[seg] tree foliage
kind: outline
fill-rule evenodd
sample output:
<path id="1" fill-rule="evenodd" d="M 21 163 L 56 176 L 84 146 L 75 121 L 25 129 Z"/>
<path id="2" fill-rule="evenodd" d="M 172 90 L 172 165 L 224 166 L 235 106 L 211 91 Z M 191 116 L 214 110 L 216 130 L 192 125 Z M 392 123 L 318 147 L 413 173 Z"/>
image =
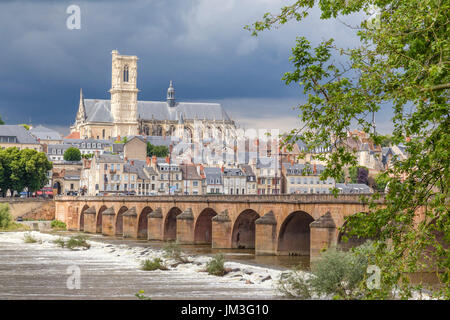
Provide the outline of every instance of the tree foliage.
<path id="1" fill-rule="evenodd" d="M 388 190 L 383 199 L 385 207 L 376 205 L 380 195 L 375 193 L 369 203 L 369 214 L 362 213 L 352 216 L 346 224 L 353 234 L 378 239 L 376 262 L 382 269 L 383 289 L 399 286 L 402 297 L 407 298 L 411 296 L 408 273 L 425 270 L 438 272 L 442 283 L 442 294 L 450 298 L 449 207 L 450 120 L 449 115 L 449 95 L 450 81 L 449 66 L 450 2 L 446 0 L 361 0 L 347 1 L 325 0 L 297 0 L 292 5 L 283 7 L 279 15 L 265 14 L 263 19 L 246 28 L 256 35 L 261 31 L 294 20 L 301 22 L 315 5 L 321 10 L 321 19 L 337 19 L 356 12 L 362 13 L 362 23 L 349 29 L 358 35 L 361 43 L 351 48 L 342 48 L 332 39 L 326 39 L 314 47 L 306 37 L 299 35 L 292 51 L 293 70 L 284 75 L 283 80 L 288 84 L 295 83 L 300 85 L 307 98 L 306 102 L 299 105 L 301 127 L 292 131 L 284 140 L 287 145 L 292 144 L 292 139 L 301 138 L 311 150 L 317 146 L 331 147 L 332 151 L 323 176 L 336 178 L 342 175 L 344 168 L 356 165 L 355 153 L 345 145 L 348 131 L 355 126 L 369 134 L 375 144 L 379 145 L 386 139 L 376 134 L 369 115 L 379 112 L 382 105 L 392 106 L 394 113 L 392 120 L 393 130 L 391 140 L 393 144 L 403 143 L 406 148 L 407 159 L 395 162 L 385 175 L 388 185 Z M 388 297 L 388 292 L 373 291 L 372 296 L 381 298 Z M 324 155 L 317 155 L 319 159 L 326 160 Z"/>
<path id="2" fill-rule="evenodd" d="M 165 146 L 164 145 L 158 146 L 152 145 L 149 141 L 147 144 L 147 156 L 151 157 L 152 156 L 161 157 L 165 157 L 169 155 L 169 149 Z"/>
<path id="3" fill-rule="evenodd" d="M 42 188 L 48 181 L 47 172 L 52 169 L 52 163 L 48 161 L 45 153 L 30 149 L 26 149 L 20 150 L 15 147 L 0 150 L 0 189 L 3 196 L 5 197 L 7 190 L 21 192 L 26 188 L 29 192 L 33 192 Z"/>
<path id="4" fill-rule="evenodd" d="M 1 125 L 5 124 L 0 115 L 0 125 Z"/>
<path id="5" fill-rule="evenodd" d="M 81 159 L 81 153 L 79 149 L 74 147 L 69 147 L 64 153 L 63 157 L 65 161 L 80 161 Z"/>

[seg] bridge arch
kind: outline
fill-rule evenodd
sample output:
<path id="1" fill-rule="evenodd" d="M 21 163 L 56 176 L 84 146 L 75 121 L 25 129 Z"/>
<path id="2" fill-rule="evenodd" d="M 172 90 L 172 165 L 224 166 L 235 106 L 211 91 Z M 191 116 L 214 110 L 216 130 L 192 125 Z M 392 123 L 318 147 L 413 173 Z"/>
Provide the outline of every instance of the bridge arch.
<path id="1" fill-rule="evenodd" d="M 346 251 L 351 249 L 351 248 L 359 246 L 363 244 L 367 241 L 370 240 L 369 238 L 361 237 L 354 235 L 349 235 L 350 229 L 349 231 L 348 224 L 348 220 L 347 218 L 339 229 L 338 235 L 337 238 L 337 247 L 342 250 Z"/>
<path id="2" fill-rule="evenodd" d="M 119 210 L 116 216 L 115 229 L 115 235 L 123 235 L 123 213 L 124 213 L 129 209 L 125 206 L 122 206 Z"/>
<path id="3" fill-rule="evenodd" d="M 212 244 L 212 218 L 217 215 L 217 212 L 211 208 L 204 208 L 200 214 L 197 218 L 194 229 L 194 242 L 197 244 Z"/>
<path id="4" fill-rule="evenodd" d="M 96 216 L 96 233 L 102 233 L 102 217 L 103 211 L 104 211 L 108 208 L 104 205 L 102 206 L 101 206 Z"/>
<path id="5" fill-rule="evenodd" d="M 255 249 L 255 222 L 260 216 L 255 210 L 251 209 L 247 209 L 242 211 L 236 219 L 233 226 L 232 237 L 232 248 L 238 248 Z"/>
<path id="6" fill-rule="evenodd" d="M 153 211 L 149 206 L 145 206 L 142 210 L 139 216 L 138 223 L 137 237 L 140 238 L 147 239 L 148 233 L 148 214 L 152 212 Z"/>
<path id="7" fill-rule="evenodd" d="M 80 231 L 84 231 L 84 212 L 90 207 L 86 204 L 85 204 L 82 209 L 80 213 L 79 220 L 79 229 Z"/>
<path id="8" fill-rule="evenodd" d="M 283 255 L 310 255 L 310 225 L 314 220 L 311 215 L 304 211 L 294 211 L 288 215 L 281 225 L 278 238 L 278 254 Z"/>
<path id="9" fill-rule="evenodd" d="M 177 207 L 172 207 L 168 212 L 164 220 L 164 228 L 163 239 L 166 240 L 175 240 L 176 238 L 176 234 L 177 228 L 176 230 L 177 222 L 176 217 L 183 212 Z"/>

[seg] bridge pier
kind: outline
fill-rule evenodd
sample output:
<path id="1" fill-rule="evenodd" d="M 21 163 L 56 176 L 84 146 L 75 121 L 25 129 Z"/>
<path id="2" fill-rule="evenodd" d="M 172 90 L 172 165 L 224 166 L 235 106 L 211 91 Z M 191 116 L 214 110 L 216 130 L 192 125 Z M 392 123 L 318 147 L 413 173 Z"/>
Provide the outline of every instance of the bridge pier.
<path id="1" fill-rule="evenodd" d="M 194 235 L 194 216 L 191 208 L 188 208 L 183 212 L 176 217 L 177 221 L 177 225 L 176 229 L 177 231 L 176 238 L 178 243 L 185 244 L 192 244 L 195 242 Z"/>
<path id="2" fill-rule="evenodd" d="M 108 236 L 114 236 L 115 234 L 115 226 L 114 222 L 115 214 L 114 209 L 115 208 L 111 207 L 102 212 L 102 234 Z"/>
<path id="3" fill-rule="evenodd" d="M 225 210 L 212 218 L 212 248 L 231 248 L 231 237 L 232 231 L 231 220 L 228 215 L 228 210 Z"/>
<path id="4" fill-rule="evenodd" d="M 88 209 L 84 211 L 84 227 L 83 231 L 87 233 L 96 233 L 96 210 L 94 206 L 90 207 Z"/>
<path id="5" fill-rule="evenodd" d="M 270 211 L 260 218 L 255 221 L 255 255 L 276 255 L 277 251 L 277 238 L 276 227 L 277 223 L 273 211 Z"/>
<path id="6" fill-rule="evenodd" d="M 322 250 L 330 248 L 332 246 L 336 245 L 337 241 L 337 228 L 335 223 L 329 211 L 322 216 L 318 219 L 310 224 L 310 260 L 313 260 L 319 257 Z"/>
<path id="7" fill-rule="evenodd" d="M 157 208 L 156 210 L 148 214 L 148 240 L 163 240 L 163 219 L 162 210 L 161 208 Z"/>
<path id="8" fill-rule="evenodd" d="M 137 229 L 137 216 L 136 209 L 137 208 L 133 207 L 132 208 L 126 211 L 123 215 L 123 238 L 130 238 L 137 239 L 138 235 Z"/>

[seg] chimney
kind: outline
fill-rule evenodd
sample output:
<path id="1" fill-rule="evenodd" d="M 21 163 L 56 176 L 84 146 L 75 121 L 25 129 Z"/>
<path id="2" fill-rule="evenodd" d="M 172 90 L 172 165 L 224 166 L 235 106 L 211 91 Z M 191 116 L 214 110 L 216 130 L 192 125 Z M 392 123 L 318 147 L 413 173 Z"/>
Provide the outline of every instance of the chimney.
<path id="1" fill-rule="evenodd" d="M 166 160 L 165 158 L 166 162 L 166 163 L 170 164 L 170 160 L 169 156 L 166 156 Z"/>
<path id="2" fill-rule="evenodd" d="M 131 165 L 134 166 L 134 160 L 131 160 Z"/>
<path id="3" fill-rule="evenodd" d="M 313 169 L 314 174 L 317 174 L 316 162 L 315 164 L 314 162 Z"/>
<path id="4" fill-rule="evenodd" d="M 157 163 L 157 158 L 154 154 L 152 157 L 152 163 L 155 167 Z"/>
<path id="5" fill-rule="evenodd" d="M 126 157 L 124 157 L 125 162 L 129 161 L 128 160 L 128 158 Z"/>
<path id="6" fill-rule="evenodd" d="M 224 170 L 224 166 L 221 167 L 221 171 L 223 174 Z"/>
<path id="7" fill-rule="evenodd" d="M 293 167 L 294 164 L 294 160 L 292 159 L 290 159 L 290 162 Z"/>
<path id="8" fill-rule="evenodd" d="M 147 156 L 146 159 L 146 165 L 149 166 L 150 166 L 151 160 L 151 158 Z"/>
<path id="9" fill-rule="evenodd" d="M 121 141 L 121 139 L 120 135 L 118 135 L 117 140 L 120 141 Z"/>

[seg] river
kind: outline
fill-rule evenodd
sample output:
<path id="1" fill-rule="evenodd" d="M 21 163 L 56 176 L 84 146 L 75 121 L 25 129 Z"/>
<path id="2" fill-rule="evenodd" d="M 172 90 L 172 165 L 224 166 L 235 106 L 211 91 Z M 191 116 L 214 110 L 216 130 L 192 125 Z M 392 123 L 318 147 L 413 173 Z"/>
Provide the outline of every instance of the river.
<path id="1" fill-rule="evenodd" d="M 181 246 L 193 263 L 182 264 L 165 271 L 144 271 L 140 269 L 140 261 L 163 256 L 162 243 L 156 242 L 116 239 L 93 234 L 90 238 L 91 249 L 87 250 L 71 250 L 59 247 L 52 242 L 60 236 L 53 234 L 34 232 L 30 233 L 37 239 L 38 243 L 24 243 L 24 232 L 0 232 L 0 299 L 137 299 L 134 294 L 144 289 L 145 295 L 154 299 L 282 299 L 276 289 L 276 280 L 287 267 L 300 264 L 306 268 L 309 262 L 303 257 L 286 257 L 256 256 L 249 250 L 219 250 L 225 254 L 226 260 L 225 266 L 234 270 L 223 277 L 212 276 L 203 271 L 206 263 L 217 250 L 213 250 L 207 246 Z M 79 290 L 75 282 L 67 281 L 76 277 L 79 270 Z M 62 233 L 65 237 L 71 233 Z"/>

